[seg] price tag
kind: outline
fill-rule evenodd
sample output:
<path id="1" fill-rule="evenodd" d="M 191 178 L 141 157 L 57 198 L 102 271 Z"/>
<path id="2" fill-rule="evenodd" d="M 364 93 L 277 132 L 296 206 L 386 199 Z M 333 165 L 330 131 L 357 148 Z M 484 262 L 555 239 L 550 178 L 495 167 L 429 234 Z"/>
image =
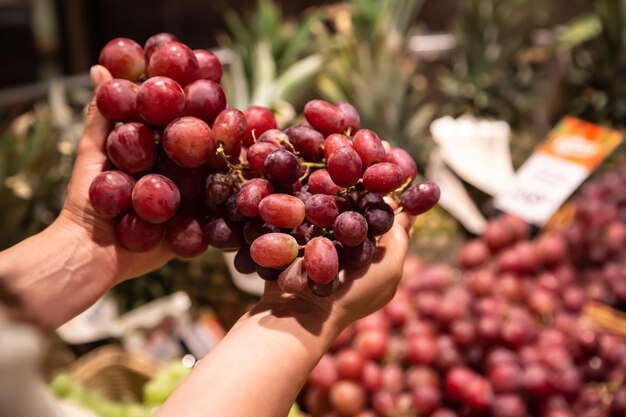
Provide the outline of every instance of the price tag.
<path id="1" fill-rule="evenodd" d="M 608 129 L 574 118 L 565 118 L 552 131 L 545 142 L 539 145 L 533 154 L 518 171 L 511 187 L 502 191 L 496 196 L 495 205 L 498 209 L 518 216 L 530 223 L 543 226 L 598 165 L 619 145 L 623 138 L 620 132 Z"/>

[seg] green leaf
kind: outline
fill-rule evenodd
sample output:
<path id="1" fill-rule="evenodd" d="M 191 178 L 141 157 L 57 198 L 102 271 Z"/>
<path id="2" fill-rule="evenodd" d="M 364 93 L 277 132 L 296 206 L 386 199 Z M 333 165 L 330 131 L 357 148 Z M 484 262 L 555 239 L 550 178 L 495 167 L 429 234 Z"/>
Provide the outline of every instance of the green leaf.
<path id="1" fill-rule="evenodd" d="M 300 60 L 286 69 L 281 76 L 276 79 L 275 88 L 276 86 L 275 95 L 276 97 L 288 102 L 295 102 L 303 92 L 302 86 L 309 83 L 308 81 L 317 75 L 322 67 L 324 60 L 321 55 L 315 54 Z"/>
<path id="2" fill-rule="evenodd" d="M 276 68 L 274 58 L 272 55 L 269 43 L 264 40 L 260 40 L 255 47 L 255 58 L 253 65 L 255 70 L 254 74 L 253 89 L 251 104 L 265 106 L 270 106 L 275 96 L 275 89 L 274 82 L 276 75 Z"/>

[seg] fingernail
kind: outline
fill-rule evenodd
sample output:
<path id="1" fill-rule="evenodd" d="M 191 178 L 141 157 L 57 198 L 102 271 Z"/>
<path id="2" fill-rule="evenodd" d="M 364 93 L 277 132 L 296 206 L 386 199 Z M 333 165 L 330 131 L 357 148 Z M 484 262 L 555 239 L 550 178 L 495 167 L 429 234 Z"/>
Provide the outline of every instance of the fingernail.
<path id="1" fill-rule="evenodd" d="M 90 78 L 93 86 L 96 87 L 101 83 L 102 78 L 102 74 L 99 67 L 95 65 L 90 68 Z"/>

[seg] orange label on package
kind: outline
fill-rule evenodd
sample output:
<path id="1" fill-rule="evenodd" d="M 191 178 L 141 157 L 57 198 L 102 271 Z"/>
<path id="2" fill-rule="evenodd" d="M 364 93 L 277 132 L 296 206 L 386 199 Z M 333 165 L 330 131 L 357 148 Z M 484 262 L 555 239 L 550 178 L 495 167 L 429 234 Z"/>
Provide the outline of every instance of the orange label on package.
<path id="1" fill-rule="evenodd" d="M 623 138 L 622 133 L 618 131 L 609 129 L 578 119 L 571 117 L 566 117 L 551 131 L 546 141 L 542 144 L 538 145 L 536 151 L 546 153 L 575 163 L 584 166 L 591 171 L 595 169 L 602 161 L 609 154 L 620 144 Z"/>
<path id="2" fill-rule="evenodd" d="M 494 203 L 496 208 L 518 216 L 530 223 L 543 226 L 589 175 L 623 140 L 621 132 L 609 129 L 568 116 L 562 120 L 550 133 L 545 141 L 536 147 L 535 151 L 516 173 L 513 183 L 497 195 Z"/>

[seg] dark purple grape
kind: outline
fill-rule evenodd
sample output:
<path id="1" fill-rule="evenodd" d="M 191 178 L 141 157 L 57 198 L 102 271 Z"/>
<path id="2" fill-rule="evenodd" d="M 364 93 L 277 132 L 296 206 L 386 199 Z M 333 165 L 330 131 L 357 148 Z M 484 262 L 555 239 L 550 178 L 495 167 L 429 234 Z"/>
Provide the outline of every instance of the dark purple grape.
<path id="1" fill-rule="evenodd" d="M 263 280 L 268 281 L 277 281 L 282 270 L 281 269 L 277 269 L 265 267 L 259 266 L 261 265 L 256 265 L 256 272 Z"/>
<path id="2" fill-rule="evenodd" d="M 343 263 L 354 268 L 360 268 L 369 264 L 372 260 L 376 251 L 376 245 L 375 241 L 368 237 L 359 245 L 352 247 L 343 247 L 341 254 L 341 259 Z"/>
<path id="3" fill-rule="evenodd" d="M 238 208 L 238 200 L 239 192 L 231 194 L 227 200 L 226 205 L 226 216 L 229 221 L 234 222 L 243 222 L 247 220 L 247 217 L 240 212 Z"/>
<path id="4" fill-rule="evenodd" d="M 340 283 L 337 277 L 328 283 L 324 284 L 319 284 L 309 279 L 307 282 L 309 288 L 316 296 L 324 298 L 332 295 L 336 290 L 339 286 Z"/>
<path id="5" fill-rule="evenodd" d="M 364 217 L 367 222 L 370 235 L 375 236 L 383 235 L 389 231 L 393 225 L 394 221 L 394 213 L 391 207 L 387 203 L 383 202 L 381 203 L 372 203 L 368 205 L 363 214 Z"/>
<path id="6" fill-rule="evenodd" d="M 250 246 L 243 246 L 238 250 L 234 260 L 234 266 L 237 271 L 243 274 L 250 274 L 256 272 L 256 265 L 250 255 Z"/>
<path id="7" fill-rule="evenodd" d="M 211 246 L 224 251 L 229 251 L 236 250 L 242 246 L 243 242 L 243 223 L 230 222 L 222 218 L 219 218 L 212 221 L 207 224 L 204 231 L 208 242 Z"/>
<path id="8" fill-rule="evenodd" d="M 296 156 L 292 153 L 284 149 L 279 149 L 269 154 L 265 160 L 264 167 L 264 171 L 268 179 L 274 183 L 285 186 L 292 185 L 298 181 L 300 173 L 300 165 Z"/>
<path id="9" fill-rule="evenodd" d="M 304 126 L 298 126 L 287 129 L 285 132 L 289 140 L 301 157 L 308 161 L 317 161 L 321 160 L 323 154 L 321 145 L 324 143 L 325 137 L 319 132 L 312 128 Z"/>

